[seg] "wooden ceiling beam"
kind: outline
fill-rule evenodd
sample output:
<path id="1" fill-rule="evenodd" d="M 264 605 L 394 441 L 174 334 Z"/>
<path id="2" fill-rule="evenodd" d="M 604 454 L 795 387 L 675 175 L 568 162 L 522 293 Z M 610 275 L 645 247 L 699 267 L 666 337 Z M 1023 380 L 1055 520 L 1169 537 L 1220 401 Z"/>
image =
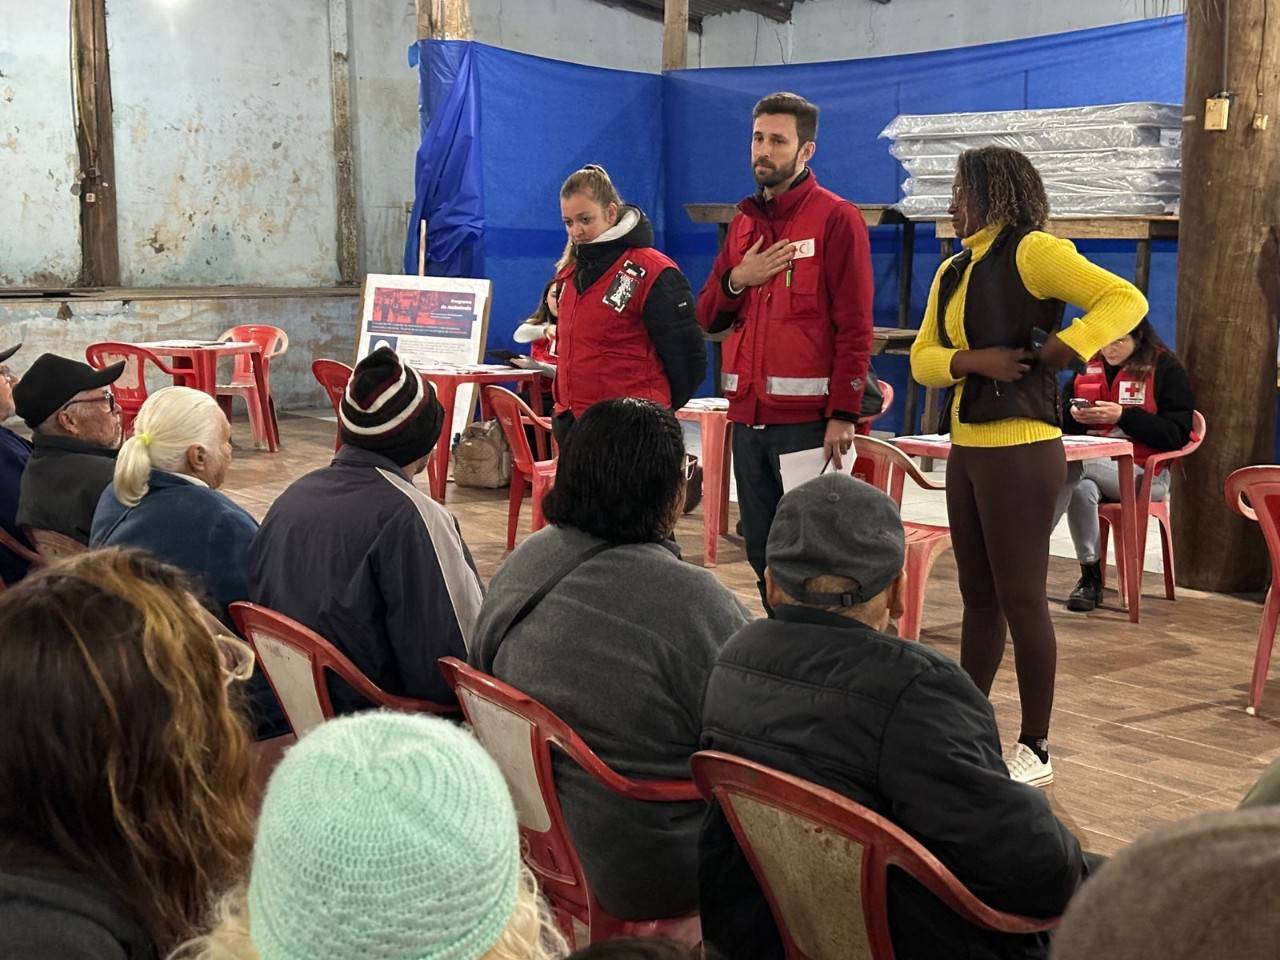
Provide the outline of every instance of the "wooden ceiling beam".
<path id="1" fill-rule="evenodd" d="M 768 0 L 738 0 L 740 9 L 756 13 L 761 16 L 779 23 L 790 23 L 793 3 L 789 1 L 782 3 L 775 3 Z"/>
<path id="2" fill-rule="evenodd" d="M 663 0 L 654 0 L 650 2 L 643 0 L 596 0 L 601 3 L 608 6 L 627 10 L 645 18 L 659 22 L 664 22 L 664 5 Z M 691 14 L 688 19 L 689 29 L 700 35 L 702 31 L 702 18 Z"/>

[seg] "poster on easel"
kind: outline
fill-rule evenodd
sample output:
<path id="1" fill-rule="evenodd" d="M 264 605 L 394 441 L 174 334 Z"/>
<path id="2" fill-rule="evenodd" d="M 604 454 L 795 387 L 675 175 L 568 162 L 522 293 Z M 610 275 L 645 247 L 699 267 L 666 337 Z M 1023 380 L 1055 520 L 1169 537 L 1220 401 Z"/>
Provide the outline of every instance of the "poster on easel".
<path id="1" fill-rule="evenodd" d="M 390 347 L 408 364 L 429 374 L 432 369 L 475 369 L 483 364 L 491 301 L 491 281 L 483 279 L 369 274 L 365 277 L 357 351 L 357 361 L 382 346 Z M 466 384 L 459 386 L 450 438 L 460 433 L 471 420 L 476 394 L 474 385 Z"/>

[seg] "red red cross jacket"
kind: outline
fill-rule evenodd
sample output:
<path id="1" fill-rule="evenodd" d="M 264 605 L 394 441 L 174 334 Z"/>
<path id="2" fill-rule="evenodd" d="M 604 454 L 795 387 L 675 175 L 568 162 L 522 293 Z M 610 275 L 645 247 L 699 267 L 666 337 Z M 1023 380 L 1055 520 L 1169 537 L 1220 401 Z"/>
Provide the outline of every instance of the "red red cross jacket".
<path id="1" fill-rule="evenodd" d="M 643 306 L 658 275 L 675 263 L 654 248 L 628 249 L 615 264 L 579 294 L 572 280 L 577 264 L 570 264 L 556 276 L 561 285 L 556 347 L 558 370 L 555 382 L 556 412 L 571 410 L 578 418 L 591 405 L 602 400 L 628 396 L 648 399 L 670 407 L 670 388 L 652 340 L 642 318 Z"/>
<path id="2" fill-rule="evenodd" d="M 705 374 L 706 358 L 702 334 L 696 322 L 689 283 L 672 260 L 651 246 L 654 232 L 641 211 L 627 206 L 617 225 L 595 242 L 575 247 L 575 259 L 555 277 L 559 289 L 556 349 L 557 372 L 554 387 L 557 414 L 569 410 L 578 418 L 595 402 L 627 396 L 648 399 L 669 407 L 686 403 Z"/>
<path id="3" fill-rule="evenodd" d="M 1127 409 L 1140 409 L 1152 414 L 1158 411 L 1155 383 L 1154 369 L 1143 375 L 1135 375 L 1123 368 L 1117 372 L 1113 381 L 1108 383 L 1103 362 L 1099 357 L 1095 357 L 1087 364 L 1085 372 L 1075 377 L 1072 395 L 1083 399 L 1116 403 Z M 1087 431 L 1093 435 L 1122 437 L 1132 440 L 1134 448 L 1135 461 L 1139 466 L 1144 465 L 1147 459 L 1159 450 L 1130 437 L 1116 424 L 1104 428 Z"/>
<path id="4" fill-rule="evenodd" d="M 754 425 L 806 422 L 826 417 L 856 420 L 873 344 L 873 279 L 867 229 L 857 207 L 818 185 L 811 171 L 787 191 L 767 202 L 759 193 L 743 201 L 696 306 L 700 325 L 710 333 L 733 327 L 724 345 L 722 387 L 730 402 L 729 419 Z M 750 287 L 736 296 L 730 293 L 726 277 L 760 237 L 763 249 L 784 238 L 797 245 L 792 265 L 759 287 Z"/>

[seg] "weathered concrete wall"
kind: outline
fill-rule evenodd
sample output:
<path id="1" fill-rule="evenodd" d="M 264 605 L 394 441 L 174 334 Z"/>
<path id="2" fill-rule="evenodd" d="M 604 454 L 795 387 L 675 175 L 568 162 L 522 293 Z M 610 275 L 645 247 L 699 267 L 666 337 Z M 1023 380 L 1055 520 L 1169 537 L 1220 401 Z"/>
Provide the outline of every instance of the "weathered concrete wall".
<path id="1" fill-rule="evenodd" d="M 62 300 L 0 300 L 0 343 L 23 342 L 23 348 L 8 364 L 20 372 L 45 351 L 83 360 L 85 347 L 101 340 L 141 341 L 176 338 L 215 338 L 229 327 L 244 323 L 269 323 L 284 328 L 290 339 L 289 351 L 273 363 L 271 371 L 272 390 L 278 409 L 323 407 L 328 401 L 309 370 L 313 360 L 324 357 L 351 362 L 355 351 L 359 297 L 353 290 L 290 291 L 287 295 L 109 300 L 74 299 L 66 302 L 72 316 L 64 320 L 57 317 Z"/>
<path id="2" fill-rule="evenodd" d="M 622 8 L 607 6 L 594 0 L 471 0 L 471 14 L 475 40 L 521 52 L 589 65 L 655 73 L 661 70 L 662 24 Z M 699 36 L 691 32 L 689 36 L 688 58 L 691 67 L 699 64 Z"/>
<path id="3" fill-rule="evenodd" d="M 1 0 L 0 5 L 0 286 L 55 286 L 73 283 L 80 271 L 79 202 L 70 192 L 78 165 L 72 110 L 69 59 L 69 21 L 67 3 L 24 3 L 17 0 Z"/>
<path id="4" fill-rule="evenodd" d="M 407 48 L 416 38 L 415 0 L 351 0 L 353 19 L 351 32 L 352 108 L 356 154 L 356 179 L 361 218 L 361 272 L 399 273 L 402 269 L 408 206 L 414 198 L 414 162 L 419 143 L 418 98 L 418 72 L 407 65 Z"/>
<path id="5" fill-rule="evenodd" d="M 794 6 L 791 24 L 779 24 L 747 11 L 704 18 L 700 66 L 709 67 L 794 63 L 893 55 L 963 46 L 1064 32 L 1183 12 L 1184 0 L 1073 0 L 1064 3 L 1047 0 L 895 0 L 887 5 L 866 0 L 807 0 Z"/>
<path id="6" fill-rule="evenodd" d="M 327 285 L 336 281 L 336 216 L 327 2 L 262 3 L 257 0 L 221 0 L 217 3 L 158 4 L 151 0 L 112 0 L 108 25 L 114 105 L 122 280 L 127 285 L 199 284 Z"/>

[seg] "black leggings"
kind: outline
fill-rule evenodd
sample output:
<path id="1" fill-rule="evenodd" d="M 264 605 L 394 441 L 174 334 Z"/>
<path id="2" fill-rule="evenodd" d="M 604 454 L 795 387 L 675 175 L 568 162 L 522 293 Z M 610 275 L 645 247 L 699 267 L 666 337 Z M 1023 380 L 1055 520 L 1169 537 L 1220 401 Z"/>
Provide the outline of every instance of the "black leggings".
<path id="1" fill-rule="evenodd" d="M 1022 715 L 1021 736 L 1047 737 L 1053 700 L 1056 669 L 1056 639 L 1049 612 L 1046 591 L 1049 543 L 1057 494 L 1065 482 L 1066 468 L 1061 439 L 998 448 L 952 447 L 947 466 L 947 506 L 964 610 L 961 639 L 961 664 L 984 694 L 988 694 L 1004 654 L 1007 625 L 1012 636 Z"/>

